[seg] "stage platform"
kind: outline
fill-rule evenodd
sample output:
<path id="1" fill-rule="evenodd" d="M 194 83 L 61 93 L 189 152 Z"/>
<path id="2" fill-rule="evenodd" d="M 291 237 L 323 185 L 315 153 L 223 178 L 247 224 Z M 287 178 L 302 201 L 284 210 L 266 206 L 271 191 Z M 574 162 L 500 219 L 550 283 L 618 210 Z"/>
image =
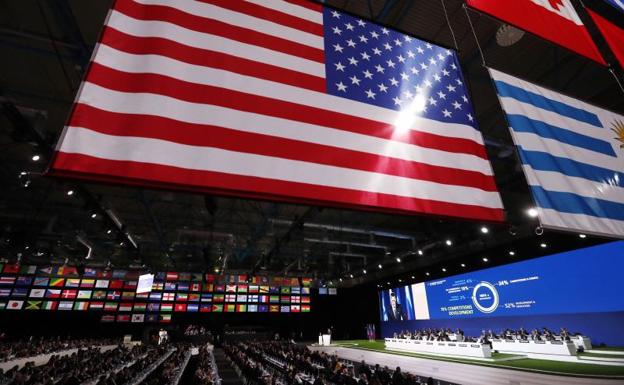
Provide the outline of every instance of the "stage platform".
<path id="1" fill-rule="evenodd" d="M 446 381 L 466 385 L 619 385 L 624 384 L 624 365 L 595 365 L 592 360 L 587 363 L 573 362 L 560 362 L 543 359 L 532 359 L 518 355 L 504 355 L 496 354 L 489 360 L 476 360 L 438 355 L 425 355 L 383 350 L 383 341 L 370 343 L 366 341 L 337 341 L 330 347 L 310 346 L 311 349 L 337 355 L 338 357 L 354 361 L 364 360 L 368 363 L 378 363 L 393 369 L 399 365 L 403 370 L 422 376 L 429 376 Z M 618 358 L 624 351 L 615 351 L 610 354 Z M 594 350 L 594 355 L 600 355 L 601 350 Z"/>

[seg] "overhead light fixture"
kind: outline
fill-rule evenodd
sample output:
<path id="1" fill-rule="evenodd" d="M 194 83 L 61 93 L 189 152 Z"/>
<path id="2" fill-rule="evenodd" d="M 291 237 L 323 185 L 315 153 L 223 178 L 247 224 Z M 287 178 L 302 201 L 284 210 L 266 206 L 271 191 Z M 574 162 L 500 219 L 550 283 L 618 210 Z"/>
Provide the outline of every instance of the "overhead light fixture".
<path id="1" fill-rule="evenodd" d="M 431 274 L 428 272 L 425 273 L 427 277 L 428 276 Z"/>
<path id="2" fill-rule="evenodd" d="M 40 160 L 41 159 L 40 155 L 36 154 L 34 155 L 33 155 L 31 159 L 32 159 L 32 161 L 36 162 Z"/>
<path id="3" fill-rule="evenodd" d="M 26 171 L 21 171 L 20 174 L 20 176 L 24 176 L 28 174 L 27 173 Z"/>
<path id="4" fill-rule="evenodd" d="M 402 279 L 398 279 L 398 282 L 402 282 Z"/>
<path id="5" fill-rule="evenodd" d="M 466 267 L 465 263 L 461 263 L 461 267 L 464 268 Z"/>
<path id="6" fill-rule="evenodd" d="M 415 279 L 415 276 L 411 276 L 411 279 Z"/>
<path id="7" fill-rule="evenodd" d="M 442 271 L 445 272 L 447 271 L 446 268 L 442 268 Z"/>
<path id="8" fill-rule="evenodd" d="M 579 234 L 579 237 L 582 238 L 586 238 L 586 234 Z"/>
<path id="9" fill-rule="evenodd" d="M 367 270 L 365 268 L 363 271 L 363 274 L 367 274 Z"/>
<path id="10" fill-rule="evenodd" d="M 91 218 L 95 219 L 97 216 L 97 214 L 96 213 L 92 213 L 91 216 Z"/>
<path id="11" fill-rule="evenodd" d="M 381 269 L 382 269 L 382 265 L 380 264 L 378 264 L 378 268 Z"/>
<path id="12" fill-rule="evenodd" d="M 219 271 L 219 268 L 214 268 L 214 272 L 217 273 L 219 273 L 220 269 Z"/>
<path id="13" fill-rule="evenodd" d="M 533 208 L 529 208 L 526 213 L 527 213 L 528 216 L 532 218 L 536 218 L 538 215 L 538 210 L 532 207 Z"/>
<path id="14" fill-rule="evenodd" d="M 353 274 L 350 274 L 350 278 L 354 278 Z"/>
<path id="15" fill-rule="evenodd" d="M 481 233 L 485 234 L 489 233 L 489 229 L 487 227 L 483 226 L 483 228 L 482 226 L 480 230 L 481 232 Z"/>
<path id="16" fill-rule="evenodd" d="M 546 248 L 547 246 L 547 244 L 545 243 L 541 243 L 540 246 L 542 248 Z"/>
<path id="17" fill-rule="evenodd" d="M 483 262 L 488 262 L 489 261 L 487 257 L 484 257 L 482 258 Z"/>
<path id="18" fill-rule="evenodd" d="M 396 259 L 397 263 L 401 263 L 401 258 L 397 257 Z"/>
<path id="19" fill-rule="evenodd" d="M 109 230 L 108 229 L 106 233 L 108 234 L 111 234 L 112 232 L 112 230 L 110 229 Z"/>
<path id="20" fill-rule="evenodd" d="M 423 251 L 424 250 L 419 249 L 417 252 L 418 254 L 422 256 L 424 254 Z"/>
<path id="21" fill-rule="evenodd" d="M 449 239 L 448 238 L 445 242 L 447 246 L 452 246 L 452 241 Z"/>
<path id="22" fill-rule="evenodd" d="M 515 254 L 515 252 L 514 251 L 510 251 L 508 252 L 510 256 L 514 256 Z"/>
<path id="23" fill-rule="evenodd" d="M 124 246 L 125 244 L 122 240 L 119 244 L 120 246 Z"/>
<path id="24" fill-rule="evenodd" d="M 339 278 L 339 281 L 342 282 L 344 280 L 341 278 Z"/>

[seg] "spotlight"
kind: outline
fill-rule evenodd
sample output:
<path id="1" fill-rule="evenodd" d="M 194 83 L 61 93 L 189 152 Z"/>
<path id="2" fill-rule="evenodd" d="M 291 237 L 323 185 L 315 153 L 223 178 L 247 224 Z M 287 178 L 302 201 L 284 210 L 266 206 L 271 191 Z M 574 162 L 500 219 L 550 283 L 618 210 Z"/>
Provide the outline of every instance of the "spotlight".
<path id="1" fill-rule="evenodd" d="M 91 216 L 91 218 L 95 219 L 97 216 L 97 214 L 96 213 L 92 213 Z"/>
<path id="2" fill-rule="evenodd" d="M 411 276 L 411 279 L 415 279 L 415 276 Z"/>
<path id="3" fill-rule="evenodd" d="M 382 265 L 380 264 L 378 264 L 378 268 L 381 269 L 382 269 Z"/>
<path id="4" fill-rule="evenodd" d="M 20 174 L 20 176 L 24 176 L 28 174 L 27 173 L 26 171 L 21 171 Z"/>
<path id="5" fill-rule="evenodd" d="M 423 255 L 423 251 L 419 249 L 418 252 L 418 254 L 422 256 Z"/>
<path id="6" fill-rule="evenodd" d="M 538 212 L 537 209 L 533 208 L 529 208 L 526 212 L 528 216 L 534 218 L 538 216 Z"/>
<path id="7" fill-rule="evenodd" d="M 110 229 L 109 230 L 108 229 L 106 233 L 108 234 L 111 234 L 112 232 L 112 230 Z"/>
<path id="8" fill-rule="evenodd" d="M 401 263 L 401 258 L 397 257 L 396 259 L 397 263 Z"/>
<path id="9" fill-rule="evenodd" d="M 445 242 L 447 246 L 452 246 L 452 241 L 449 239 L 448 238 Z"/>
<path id="10" fill-rule="evenodd" d="M 516 255 L 515 254 L 515 252 L 513 251 L 509 251 L 509 255 L 512 256 Z"/>
<path id="11" fill-rule="evenodd" d="M 483 228 L 482 226 L 480 230 L 481 232 L 481 233 L 485 234 L 489 233 L 489 229 L 487 227 L 483 226 Z"/>
<path id="12" fill-rule="evenodd" d="M 219 273 L 220 269 L 219 271 L 219 268 L 214 268 L 214 272 L 217 273 Z"/>
<path id="13" fill-rule="evenodd" d="M 546 248 L 547 246 L 547 244 L 545 243 L 541 243 L 540 246 L 542 248 Z"/>
<path id="14" fill-rule="evenodd" d="M 425 276 L 430 276 L 430 273 L 428 272 L 424 273 L 427 275 Z"/>
<path id="15" fill-rule="evenodd" d="M 124 246 L 125 244 L 122 240 L 119 244 L 120 246 Z"/>
<path id="16" fill-rule="evenodd" d="M 465 263 L 461 263 L 461 267 L 464 268 L 466 267 Z"/>
<path id="17" fill-rule="evenodd" d="M 579 237 L 582 238 L 586 238 L 586 234 L 579 234 Z"/>
<path id="18" fill-rule="evenodd" d="M 363 274 L 367 274 L 367 270 L 365 268 L 363 271 Z"/>
<path id="19" fill-rule="evenodd" d="M 398 279 L 398 282 L 402 282 L 402 279 Z"/>
<path id="20" fill-rule="evenodd" d="M 339 278 L 339 281 L 342 282 L 344 280 L 341 278 Z"/>
<path id="21" fill-rule="evenodd" d="M 68 190 L 67 193 L 68 196 L 72 196 L 74 193 L 74 191 L 72 190 Z"/>
<path id="22" fill-rule="evenodd" d="M 353 274 L 350 274 L 350 278 L 354 278 Z"/>
<path id="23" fill-rule="evenodd" d="M 442 268 L 442 272 L 446 272 L 447 271 L 446 268 Z"/>
<path id="24" fill-rule="evenodd" d="M 483 262 L 488 262 L 488 258 L 486 257 L 484 257 L 482 258 Z"/>
<path id="25" fill-rule="evenodd" d="M 41 159 L 40 155 L 36 154 L 34 155 L 33 155 L 31 159 L 32 159 L 32 161 L 36 162 L 40 160 Z"/>

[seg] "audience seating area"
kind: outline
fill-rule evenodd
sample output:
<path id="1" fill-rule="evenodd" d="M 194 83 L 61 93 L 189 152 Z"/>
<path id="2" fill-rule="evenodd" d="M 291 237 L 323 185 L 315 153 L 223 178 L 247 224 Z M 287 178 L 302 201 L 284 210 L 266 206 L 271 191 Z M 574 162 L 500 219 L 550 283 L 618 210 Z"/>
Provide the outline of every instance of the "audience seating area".
<path id="1" fill-rule="evenodd" d="M 247 385 L 297 385 L 304 384 L 321 385 L 325 384 L 334 385 L 386 385 L 449 384 L 430 378 L 424 378 L 408 373 L 403 373 L 398 366 L 394 371 L 386 367 L 370 366 L 363 362 L 357 363 L 341 360 L 334 356 L 319 352 L 314 352 L 301 345 L 283 342 L 260 342 L 246 343 L 238 343 L 225 345 L 223 349 Z"/>
<path id="2" fill-rule="evenodd" d="M 111 339 L 98 339 L 86 338 L 82 339 L 55 337 L 51 338 L 37 337 L 32 336 L 25 339 L 9 339 L 3 333 L 0 337 L 0 362 L 4 362 L 20 358 L 35 356 L 44 354 L 55 353 L 66 350 L 73 349 L 78 349 L 95 346 L 110 345 L 114 343 Z"/>

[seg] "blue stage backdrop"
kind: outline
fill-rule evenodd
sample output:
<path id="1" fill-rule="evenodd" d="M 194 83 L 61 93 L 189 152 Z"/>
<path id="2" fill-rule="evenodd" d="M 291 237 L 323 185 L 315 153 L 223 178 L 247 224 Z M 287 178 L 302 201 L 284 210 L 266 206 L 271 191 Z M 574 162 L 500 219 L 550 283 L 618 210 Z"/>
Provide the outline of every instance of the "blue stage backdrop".
<path id="1" fill-rule="evenodd" d="M 385 337 L 402 330 L 430 327 L 462 328 L 467 335 L 478 336 L 483 329 L 491 329 L 497 332 L 505 328 L 539 328 L 546 327 L 557 330 L 561 327 L 590 336 L 595 343 L 624 346 L 624 290 L 621 283 L 624 273 L 624 240 L 591 247 L 421 283 L 380 291 L 382 334 Z M 391 294 L 398 305 L 391 309 Z M 397 310 L 405 314 L 396 318 Z"/>

